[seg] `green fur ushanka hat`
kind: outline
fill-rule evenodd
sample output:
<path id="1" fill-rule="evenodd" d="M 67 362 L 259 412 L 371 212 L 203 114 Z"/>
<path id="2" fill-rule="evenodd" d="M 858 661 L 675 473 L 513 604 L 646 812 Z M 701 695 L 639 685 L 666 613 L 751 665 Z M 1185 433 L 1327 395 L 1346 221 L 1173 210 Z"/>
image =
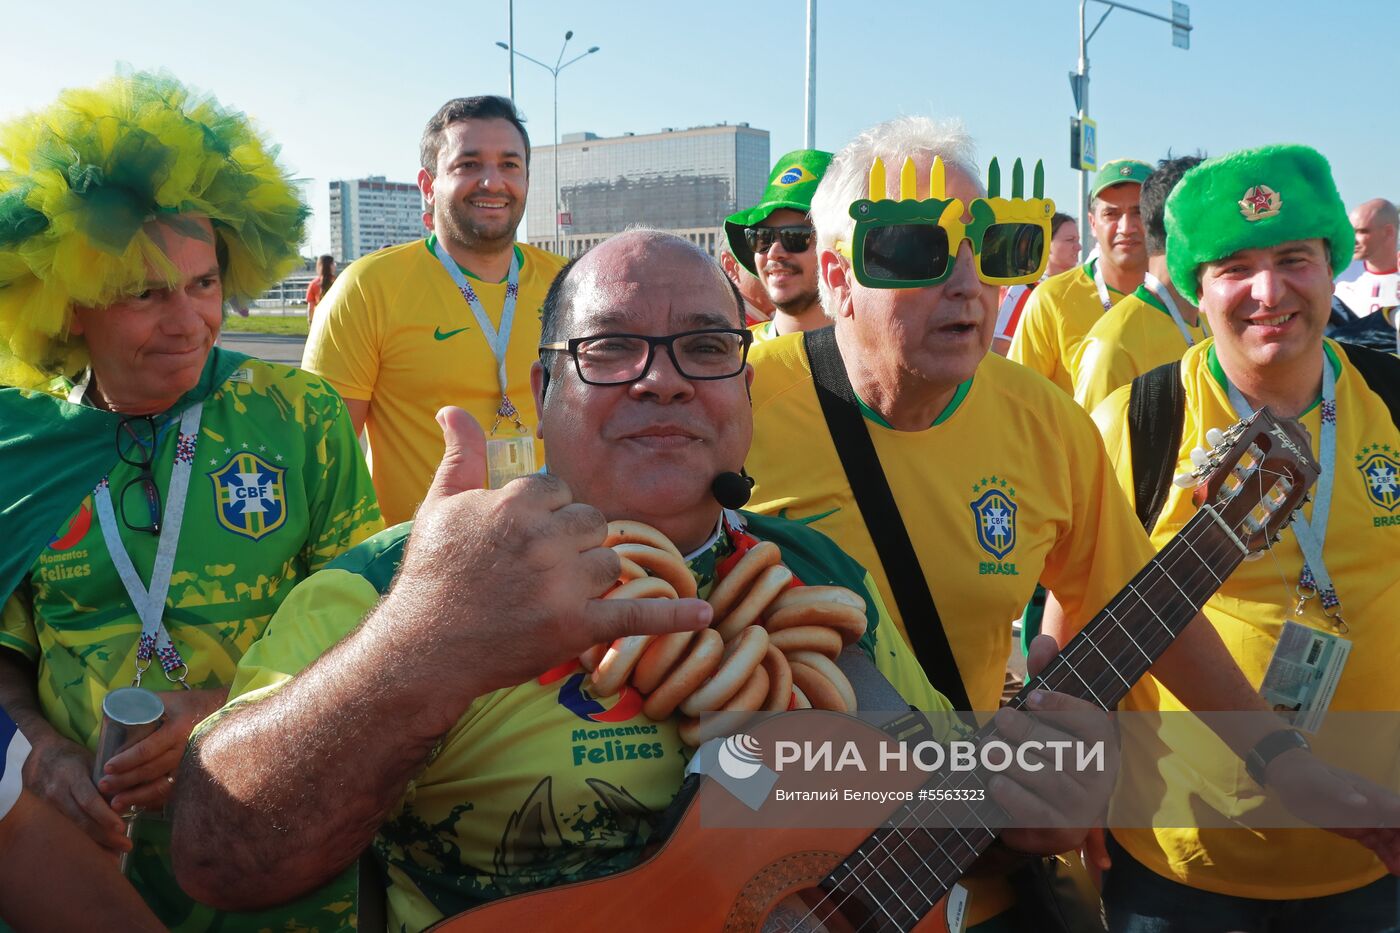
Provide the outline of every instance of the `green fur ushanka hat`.
<path id="1" fill-rule="evenodd" d="M 1351 263 L 1355 234 L 1325 158 L 1313 148 L 1299 145 L 1278 145 L 1240 151 L 1203 162 L 1184 175 L 1166 202 L 1167 260 L 1173 286 L 1194 305 L 1199 303 L 1199 267 L 1246 249 L 1266 248 L 1291 241 L 1321 238 L 1327 242 L 1333 275 Z"/>

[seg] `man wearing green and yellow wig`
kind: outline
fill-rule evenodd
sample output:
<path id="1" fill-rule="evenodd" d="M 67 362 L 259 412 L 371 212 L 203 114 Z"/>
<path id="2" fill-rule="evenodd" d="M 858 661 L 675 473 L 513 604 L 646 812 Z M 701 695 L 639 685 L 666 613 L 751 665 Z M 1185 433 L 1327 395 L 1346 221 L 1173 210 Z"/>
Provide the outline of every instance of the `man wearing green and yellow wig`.
<path id="1" fill-rule="evenodd" d="M 354 900 L 342 889 L 261 917 L 226 918 L 189 900 L 174 884 L 168 857 L 168 825 L 159 819 L 192 726 L 223 704 L 234 667 L 295 583 L 382 526 L 373 490 L 341 398 L 317 378 L 217 348 L 225 303 L 254 299 L 296 264 L 306 213 L 289 179 L 247 119 L 163 76 L 133 74 L 62 94 L 50 108 L 0 127 L 0 461 L 0 519 L 7 545 L 0 557 L 0 701 L 33 743 L 24 783 L 113 853 L 131 851 L 129 876 L 165 925 L 180 929 L 281 927 L 289 922 L 333 928 L 351 917 Z M 108 693 L 131 684 L 159 693 L 166 711 L 156 731 L 102 763 L 93 760 Z M 133 844 L 120 815 L 139 808 Z"/>

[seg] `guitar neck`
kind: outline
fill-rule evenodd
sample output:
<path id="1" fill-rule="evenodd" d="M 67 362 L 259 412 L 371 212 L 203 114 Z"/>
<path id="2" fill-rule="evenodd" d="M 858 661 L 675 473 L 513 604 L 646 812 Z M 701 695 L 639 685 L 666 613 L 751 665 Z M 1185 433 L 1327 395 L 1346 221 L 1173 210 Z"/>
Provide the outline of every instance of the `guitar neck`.
<path id="1" fill-rule="evenodd" d="M 1073 696 L 1112 710 L 1161 655 L 1241 561 L 1245 553 L 1209 510 L 1203 508 L 1063 650 L 1008 705 L 1020 709 L 1032 689 L 1045 689 Z M 906 806 L 827 876 L 822 886 L 844 900 L 855 900 L 870 917 L 866 929 L 909 931 L 948 892 L 996 839 L 998 827 L 1006 825 L 1008 817 L 989 799 L 913 803 Z M 925 787 L 930 790 L 986 790 L 981 772 L 939 773 Z M 979 737 L 991 733 L 990 724 L 978 732 Z"/>

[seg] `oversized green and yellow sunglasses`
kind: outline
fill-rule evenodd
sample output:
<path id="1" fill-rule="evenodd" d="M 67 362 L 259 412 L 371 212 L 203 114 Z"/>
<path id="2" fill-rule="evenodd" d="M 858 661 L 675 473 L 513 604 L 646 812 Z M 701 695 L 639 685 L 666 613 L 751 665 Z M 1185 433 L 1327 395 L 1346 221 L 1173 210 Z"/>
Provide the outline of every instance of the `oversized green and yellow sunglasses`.
<path id="1" fill-rule="evenodd" d="M 899 200 L 885 198 L 886 178 L 884 161 L 876 157 L 869 172 L 870 198 L 852 202 L 849 212 L 855 223 L 851 241 L 837 240 L 835 249 L 850 260 L 856 281 L 868 288 L 918 288 L 940 284 L 951 275 L 961 243 L 965 238 L 972 246 L 978 277 L 987 284 L 1006 286 L 1037 281 L 1047 265 L 1054 201 L 1043 198 L 1044 174 L 1042 162 L 1036 161 L 1032 199 L 1023 198 L 1024 176 L 1020 158 L 1013 165 L 1011 199 L 1000 198 L 1000 168 L 995 158 L 988 168 L 988 197 L 975 199 L 967 209 L 973 220 L 963 223 L 965 206 L 959 198 L 945 199 L 945 170 L 941 159 L 936 157 L 930 170 L 928 199 L 916 200 L 916 168 L 912 159 L 906 158 L 901 171 Z"/>

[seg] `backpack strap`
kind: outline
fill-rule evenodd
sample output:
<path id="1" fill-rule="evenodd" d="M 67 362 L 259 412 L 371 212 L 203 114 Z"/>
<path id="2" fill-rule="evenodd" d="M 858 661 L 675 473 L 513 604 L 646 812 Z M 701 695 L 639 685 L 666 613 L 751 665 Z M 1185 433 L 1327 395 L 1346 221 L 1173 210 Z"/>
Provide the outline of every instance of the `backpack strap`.
<path id="1" fill-rule="evenodd" d="M 1139 520 L 1150 535 L 1165 504 L 1170 488 L 1183 431 L 1185 395 L 1181 380 L 1181 363 L 1177 361 L 1156 368 L 1134 379 L 1131 384 L 1128 408 L 1128 426 L 1136 512 Z"/>
<path id="2" fill-rule="evenodd" d="M 1395 425 L 1400 428 L 1400 359 L 1389 353 L 1348 344 L 1344 348 L 1348 359 L 1367 384 L 1369 388 L 1385 402 Z"/>
<path id="3" fill-rule="evenodd" d="M 971 710 L 971 704 L 933 597 L 873 444 L 836 343 L 834 326 L 804 333 L 804 345 L 812 370 L 815 390 L 835 448 L 864 523 L 873 542 L 901 616 L 911 648 L 933 685 L 959 710 Z"/>

